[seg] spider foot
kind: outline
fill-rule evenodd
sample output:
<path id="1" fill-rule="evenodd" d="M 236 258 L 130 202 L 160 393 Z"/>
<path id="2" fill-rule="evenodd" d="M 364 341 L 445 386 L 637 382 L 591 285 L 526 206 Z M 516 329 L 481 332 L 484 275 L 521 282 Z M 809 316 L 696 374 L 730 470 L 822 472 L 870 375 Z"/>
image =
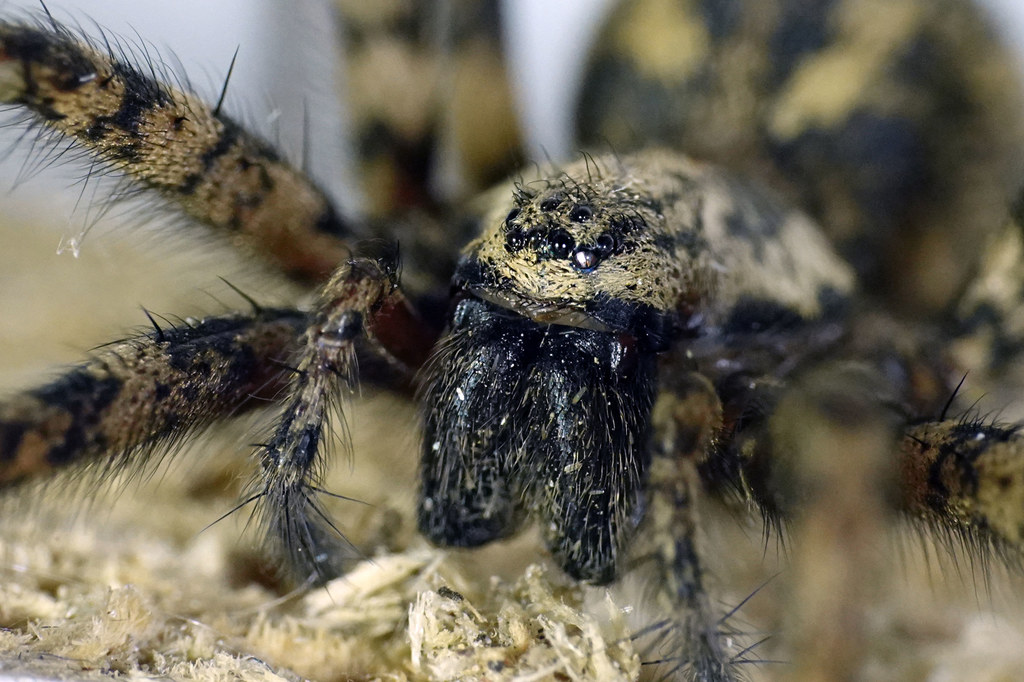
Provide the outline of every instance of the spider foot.
<path id="1" fill-rule="evenodd" d="M 324 582 L 341 574 L 353 557 L 352 547 L 316 499 L 325 459 L 325 433 L 336 397 L 353 392 L 358 386 L 357 369 L 360 345 L 368 342 L 395 364 L 403 365 L 412 352 L 407 344 L 391 354 L 383 339 L 395 334 L 397 328 L 407 328 L 413 318 L 398 288 L 396 260 L 391 258 L 353 260 L 338 270 L 321 290 L 313 322 L 307 330 L 283 401 L 284 405 L 273 432 L 257 452 L 262 474 L 253 487 L 259 515 L 271 543 L 277 545 L 289 567 L 300 581 Z M 416 329 L 409 329 L 408 337 L 416 338 Z"/>

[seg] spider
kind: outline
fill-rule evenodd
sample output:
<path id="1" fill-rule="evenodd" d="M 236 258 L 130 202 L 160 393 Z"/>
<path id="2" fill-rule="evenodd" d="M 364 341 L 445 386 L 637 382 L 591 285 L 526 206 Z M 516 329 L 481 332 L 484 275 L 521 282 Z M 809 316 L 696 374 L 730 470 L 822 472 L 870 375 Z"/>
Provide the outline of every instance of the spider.
<path id="1" fill-rule="evenodd" d="M 1014 557 L 1021 539 L 1015 492 L 1022 489 L 1017 430 L 987 417 L 951 418 L 950 401 L 964 368 L 983 374 L 1007 365 L 1020 345 L 1016 324 L 1018 228 L 1013 222 L 973 267 L 962 230 L 999 225 L 1012 150 L 1019 148 L 1016 95 L 1001 52 L 969 6 L 959 3 L 780 2 L 774 15 L 755 2 L 693 9 L 653 1 L 626 4 L 610 19 L 580 93 L 580 137 L 594 149 L 579 160 L 528 166 L 472 202 L 442 191 L 443 151 L 460 161 L 466 194 L 507 173 L 514 141 L 491 107 L 503 108 L 493 5 L 458 5 L 442 65 L 488 75 L 486 92 L 452 77 L 450 110 L 434 94 L 374 109 L 375 59 L 432 21 L 422 6 L 381 21 L 350 8 L 346 30 L 356 99 L 360 174 L 371 188 L 365 218 L 354 221 L 335 210 L 321 191 L 220 110 L 124 61 L 116 44 L 88 43 L 52 20 L 2 24 L 2 99 L 31 113 L 43 133 L 56 132 L 193 218 L 317 293 L 308 308 L 252 305 L 249 312 L 170 322 L 152 318 L 152 331 L 99 351 L 95 359 L 44 385 L 12 395 L 0 408 L 1 476 L 8 484 L 69 463 L 87 461 L 105 477 L 213 422 L 272 400 L 281 407 L 254 450 L 260 473 L 243 496 L 297 582 L 322 583 L 350 571 L 356 558 L 325 509 L 322 477 L 327 417 L 336 398 L 365 382 L 417 397 L 423 407 L 418 528 L 435 545 L 473 547 L 508 538 L 534 520 L 554 565 L 574 580 L 602 586 L 635 571 L 653 574 L 663 618 L 645 628 L 666 676 L 734 680 L 751 657 L 732 641 L 729 617 L 710 597 L 697 511 L 705 492 L 758 509 L 770 526 L 793 525 L 795 563 L 818 567 L 794 587 L 796 674 L 853 677 L 865 646 L 860 600 L 869 598 L 878 540 L 896 510 L 985 552 Z M 807 101 L 830 77 L 858 87 Z M 359 239 L 375 235 L 399 238 L 402 268 L 396 250 Z M 446 587 L 436 591 L 448 612 L 465 597 Z M 494 149 L 471 136 L 481 111 Z M 504 648 L 487 675 L 513 674 Z M 717 166 L 655 146 L 671 143 Z M 816 214 L 820 225 L 793 207 L 798 202 Z M 904 320 L 910 304 L 923 320 Z"/>

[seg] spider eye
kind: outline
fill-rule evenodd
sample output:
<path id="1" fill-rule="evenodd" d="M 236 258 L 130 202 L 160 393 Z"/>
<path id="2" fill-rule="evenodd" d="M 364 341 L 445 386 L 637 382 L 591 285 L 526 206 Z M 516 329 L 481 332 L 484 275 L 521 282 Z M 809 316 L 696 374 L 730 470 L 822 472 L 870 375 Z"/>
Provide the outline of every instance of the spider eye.
<path id="1" fill-rule="evenodd" d="M 614 252 L 616 248 L 616 238 L 612 235 L 607 233 L 603 233 L 596 239 L 596 248 L 598 252 L 602 257 L 606 257 Z"/>
<path id="2" fill-rule="evenodd" d="M 572 253 L 572 258 L 573 264 L 576 269 L 586 273 L 591 271 L 596 268 L 600 260 L 597 254 L 591 248 L 581 248 Z"/>
<path id="3" fill-rule="evenodd" d="M 567 258 L 575 246 L 575 241 L 568 231 L 560 228 L 553 231 L 549 234 L 548 243 L 552 256 L 558 259 L 562 259 Z"/>
<path id="4" fill-rule="evenodd" d="M 644 222 L 642 218 L 638 217 L 617 216 L 610 221 L 610 225 L 611 229 L 619 234 L 625 235 L 642 228 L 644 226 Z"/>
<path id="5" fill-rule="evenodd" d="M 514 252 L 522 250 L 526 246 L 528 239 L 527 234 L 520 229 L 513 229 L 506 236 L 506 247 L 509 251 Z"/>
<path id="6" fill-rule="evenodd" d="M 540 205 L 540 209 L 543 211 L 551 211 L 557 208 L 562 203 L 563 199 L 562 195 L 559 194 L 555 194 L 543 200 Z"/>
<path id="7" fill-rule="evenodd" d="M 529 231 L 526 236 L 530 247 L 533 250 L 539 252 L 545 248 L 547 244 L 546 234 L 543 230 L 535 228 Z"/>
<path id="8" fill-rule="evenodd" d="M 583 205 L 577 205 L 572 208 L 569 218 L 574 222 L 580 223 L 589 222 L 593 216 L 593 211 L 589 206 Z"/>

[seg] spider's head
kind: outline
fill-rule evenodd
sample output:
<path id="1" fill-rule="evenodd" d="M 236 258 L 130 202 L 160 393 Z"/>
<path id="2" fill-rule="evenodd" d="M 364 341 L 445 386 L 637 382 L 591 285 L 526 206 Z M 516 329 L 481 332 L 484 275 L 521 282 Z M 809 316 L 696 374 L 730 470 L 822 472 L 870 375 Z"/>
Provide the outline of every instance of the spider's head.
<path id="1" fill-rule="evenodd" d="M 465 249 L 454 284 L 476 296 L 509 309 L 536 322 L 627 333 L 656 349 L 669 343 L 680 321 L 680 306 L 692 280 L 692 258 L 685 245 L 695 242 L 688 226 L 698 221 L 699 199 L 684 174 L 671 175 L 652 168 L 649 154 L 640 164 L 637 157 L 590 157 L 532 180 L 515 182 L 509 201 L 502 202 L 487 216 L 485 232 Z M 680 157 L 665 155 L 677 163 Z"/>
<path id="2" fill-rule="evenodd" d="M 844 299 L 854 286 L 854 275 L 808 218 L 780 202 L 770 191 L 670 151 L 650 150 L 633 155 L 592 157 L 514 185 L 486 218 L 484 233 L 465 248 L 453 282 L 458 289 L 541 324 L 554 324 L 629 335 L 646 349 L 662 350 L 683 333 L 696 335 L 737 326 L 734 317 L 747 318 L 746 310 L 757 309 L 790 319 L 813 320 L 829 313 L 831 300 Z"/>

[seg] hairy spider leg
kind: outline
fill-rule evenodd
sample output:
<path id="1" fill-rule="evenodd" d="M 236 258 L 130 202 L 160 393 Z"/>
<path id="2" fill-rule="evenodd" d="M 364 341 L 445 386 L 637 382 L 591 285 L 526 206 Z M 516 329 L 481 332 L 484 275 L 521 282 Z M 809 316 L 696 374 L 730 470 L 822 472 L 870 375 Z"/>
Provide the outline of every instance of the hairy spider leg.
<path id="1" fill-rule="evenodd" d="M 116 44 L 101 51 L 53 21 L 37 24 L 0 23 L 0 101 L 27 108 L 45 133 L 65 136 L 136 183 L 178 205 L 193 218 L 230 236 L 235 245 L 250 249 L 300 282 L 320 282 L 341 266 L 323 289 L 314 315 L 294 311 L 257 311 L 254 315 L 216 318 L 164 329 L 114 347 L 53 384 L 12 398 L 3 404 L 2 478 L 9 482 L 55 466 L 97 457 L 103 451 L 126 465 L 131 454 L 180 436 L 260 400 L 283 400 L 287 406 L 282 421 L 260 456 L 265 474 L 258 507 L 303 578 L 336 576 L 319 545 L 327 535 L 312 536 L 328 520 L 309 516 L 320 512 L 309 500 L 326 406 L 339 389 L 354 386 L 356 358 L 362 354 L 369 369 L 364 378 L 409 390 L 411 373 L 422 363 L 434 339 L 397 291 L 397 254 L 374 261 L 351 261 L 344 239 L 355 235 L 308 179 L 279 158 L 271 148 L 190 93 L 163 85 L 117 54 Z M 372 347 L 350 335 L 365 331 L 380 345 Z M 292 341 L 308 325 L 302 344 Z"/>
<path id="2" fill-rule="evenodd" d="M 320 291 L 315 317 L 303 337 L 302 347 L 296 355 L 293 375 L 282 397 L 283 409 L 269 438 L 257 451 L 262 473 L 252 486 L 250 497 L 256 498 L 258 511 L 270 541 L 280 550 L 300 580 L 326 581 L 343 573 L 353 555 L 343 536 L 316 501 L 325 457 L 324 433 L 333 400 L 358 388 L 358 344 L 365 338 L 380 355 L 390 358 L 410 375 L 422 365 L 435 339 L 427 331 L 415 338 L 415 328 L 408 323 L 416 318 L 398 287 L 398 275 L 395 260 L 386 258 L 379 260 L 357 259 L 340 268 Z M 384 340 L 406 336 L 396 353 L 384 347 Z"/>
<path id="3" fill-rule="evenodd" d="M 353 228 L 339 217 L 320 189 L 279 157 L 275 151 L 218 110 L 213 109 L 191 93 L 165 85 L 130 62 L 122 47 L 108 42 L 102 50 L 56 22 L 34 24 L 4 22 L 0 24 L 0 102 L 17 105 L 32 112 L 42 134 L 70 138 L 89 154 L 180 208 L 191 217 L 228 236 L 235 245 L 247 249 L 296 280 L 307 283 L 322 283 L 349 255 L 342 239 L 354 237 Z"/>
<path id="4" fill-rule="evenodd" d="M 724 619 L 710 599 L 702 558 L 703 548 L 699 532 L 702 483 L 697 466 L 712 453 L 722 429 L 722 405 L 714 388 L 707 378 L 693 372 L 682 372 L 663 385 L 652 415 L 654 431 L 652 437 L 653 453 L 650 476 L 649 539 L 641 542 L 638 549 L 649 551 L 666 583 L 655 593 L 665 621 L 656 628 L 654 637 L 645 647 L 647 662 L 658 666 L 665 675 L 688 679 L 726 680 L 741 679 L 741 667 L 745 661 L 735 639 L 730 644 Z"/>
<path id="5" fill-rule="evenodd" d="M 0 402 L 0 487 L 46 473 L 56 468 L 93 462 L 105 473 L 140 466 L 145 457 L 159 447 L 165 450 L 213 421 L 275 399 L 288 381 L 286 366 L 309 319 L 307 314 L 296 310 L 267 309 L 247 315 L 238 314 L 195 321 L 188 320 L 104 347 L 93 359 L 70 370 L 51 383 L 14 395 Z"/>
<path id="6" fill-rule="evenodd" d="M 407 216 L 412 209 L 440 215 L 444 206 L 457 205 L 514 172 L 522 164 L 520 134 L 502 47 L 500 2 L 496 0 L 449 0 L 427 3 L 398 3 L 383 10 L 356 0 L 338 0 L 341 40 L 344 49 L 345 99 L 351 123 L 359 179 L 367 196 L 366 214 L 371 221 L 388 223 Z"/>

